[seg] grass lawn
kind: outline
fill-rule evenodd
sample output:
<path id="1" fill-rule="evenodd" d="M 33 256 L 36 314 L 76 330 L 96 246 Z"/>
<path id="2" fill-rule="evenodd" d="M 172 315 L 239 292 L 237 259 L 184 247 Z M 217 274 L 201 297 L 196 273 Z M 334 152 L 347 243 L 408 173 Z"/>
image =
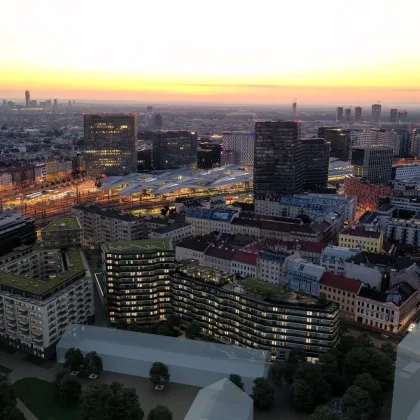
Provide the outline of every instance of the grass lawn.
<path id="1" fill-rule="evenodd" d="M 12 373 L 12 370 L 8 368 L 1 365 L 0 366 L 0 373 L 1 373 L 8 375 L 11 371 Z"/>
<path id="2" fill-rule="evenodd" d="M 56 391 L 52 383 L 35 378 L 25 378 L 15 382 L 12 386 L 17 396 L 39 420 L 79 420 L 79 412 L 78 408 L 70 407 L 60 401 L 56 395 Z"/>

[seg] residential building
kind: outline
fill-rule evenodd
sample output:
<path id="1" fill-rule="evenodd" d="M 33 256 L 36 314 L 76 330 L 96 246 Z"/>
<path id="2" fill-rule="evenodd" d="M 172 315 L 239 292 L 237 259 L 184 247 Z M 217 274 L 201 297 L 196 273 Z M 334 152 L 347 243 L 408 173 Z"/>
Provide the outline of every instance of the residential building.
<path id="1" fill-rule="evenodd" d="M 104 280 L 104 295 L 111 324 L 121 320 L 128 322 L 150 323 L 165 319 L 170 310 L 171 302 L 170 274 L 175 268 L 175 253 L 170 239 L 139 240 L 138 241 L 106 243 L 101 245 Z"/>
<path id="2" fill-rule="evenodd" d="M 359 280 L 346 277 L 342 275 L 325 272 L 319 282 L 319 295 L 323 294 L 328 299 L 338 304 L 340 309 L 340 315 L 350 321 L 355 321 L 355 317 L 357 304 L 357 296 L 364 284 Z"/>
<path id="3" fill-rule="evenodd" d="M 392 175 L 392 171 L 393 151 L 391 147 L 387 146 L 370 146 L 366 147 L 354 147 L 352 150 L 352 158 L 351 162 L 353 166 L 353 175 L 359 177 L 367 179 L 371 184 L 380 185 L 386 185 L 391 181 Z"/>
<path id="4" fill-rule="evenodd" d="M 410 152 L 411 156 L 416 157 L 418 157 L 420 153 L 420 146 L 419 148 L 420 142 L 420 128 L 413 128 L 412 132 L 411 141 L 411 145 Z"/>
<path id="5" fill-rule="evenodd" d="M 196 260 L 200 266 L 204 266 L 204 254 L 206 250 L 210 247 L 210 243 L 207 241 L 201 241 L 197 239 L 187 239 L 175 245 L 175 257 L 176 261 L 191 260 Z"/>
<path id="6" fill-rule="evenodd" d="M 11 190 L 13 187 L 12 179 L 12 175 L 8 172 L 1 172 L 0 175 L 0 193 L 3 192 L 5 192 Z"/>
<path id="7" fill-rule="evenodd" d="M 275 197 L 286 194 L 294 194 L 302 191 L 304 180 L 304 172 L 301 141 L 301 123 L 298 121 L 265 121 L 263 122 L 256 122 L 255 127 L 254 175 L 254 194 L 255 198 L 263 199 L 267 197 Z"/>
<path id="8" fill-rule="evenodd" d="M 65 355 L 69 348 L 78 348 L 85 355 L 94 349 L 102 359 L 104 370 L 132 376 L 135 382 L 140 376 L 148 382 L 150 367 L 157 359 L 168 367 L 170 375 L 170 382 L 204 388 L 214 383 L 228 378 L 231 373 L 241 375 L 247 392 L 251 392 L 254 379 L 267 376 L 268 372 L 270 353 L 265 350 L 246 348 L 223 344 L 206 342 L 198 340 L 182 340 L 178 338 L 102 327 L 71 325 L 57 346 L 57 361 L 63 364 L 65 360 Z M 182 420 L 179 416 L 176 420 Z M 196 420 L 202 417 L 195 417 Z"/>
<path id="9" fill-rule="evenodd" d="M 284 251 L 276 251 L 267 249 L 259 251 L 257 261 L 257 267 L 256 278 L 263 282 L 268 283 L 274 284 L 278 285 L 285 282 L 284 276 L 285 266 L 285 262 L 287 258 L 290 254 Z"/>
<path id="10" fill-rule="evenodd" d="M 254 166 L 254 158 L 255 134 L 248 132 L 222 132 L 222 143 L 223 147 L 222 160 L 222 165 L 231 164 L 249 166 Z"/>
<path id="11" fill-rule="evenodd" d="M 314 191 L 322 187 L 326 187 L 328 183 L 328 175 L 330 151 L 330 146 L 324 138 L 311 138 L 302 140 L 302 151 L 304 166 L 304 183 L 303 188 L 306 190 Z"/>
<path id="12" fill-rule="evenodd" d="M 57 248 L 66 248 L 82 245 L 82 228 L 76 217 L 60 217 L 51 222 L 40 230 L 41 239 L 44 247 Z"/>
<path id="13" fill-rule="evenodd" d="M 350 227 L 344 230 L 340 233 L 339 238 L 339 247 L 351 248 L 360 247 L 367 251 L 376 253 L 380 253 L 382 251 L 383 239 L 383 232 L 368 231 L 357 228 Z"/>
<path id="14" fill-rule="evenodd" d="M 140 217 L 127 213 L 102 207 L 94 204 L 81 204 L 73 207 L 72 212 L 77 218 L 83 230 L 83 244 L 90 247 L 99 248 L 102 243 L 124 241 L 134 241 L 147 238 L 147 229 L 145 223 Z"/>
<path id="15" fill-rule="evenodd" d="M 174 244 L 175 244 L 193 236 L 194 236 L 194 228 L 192 224 L 181 222 L 174 222 L 176 223 L 171 223 L 166 226 L 162 227 L 152 230 L 149 234 L 149 239 L 161 239 L 170 238 Z"/>
<path id="16" fill-rule="evenodd" d="M 360 291 L 357 297 L 357 303 L 356 318 L 357 322 L 361 323 L 380 330 L 392 333 L 400 333 L 404 331 L 417 313 L 417 307 L 419 302 L 418 295 L 418 290 L 413 289 L 408 283 L 404 282 L 383 291 L 364 287 Z"/>
<path id="17" fill-rule="evenodd" d="M 164 169 L 187 168 L 195 168 L 197 163 L 197 133 L 190 131 L 171 131 L 159 130 L 152 133 L 152 165 L 154 170 Z"/>
<path id="18" fill-rule="evenodd" d="M 358 106 L 356 107 L 355 108 L 355 122 L 360 122 L 362 119 L 362 107 Z"/>
<path id="19" fill-rule="evenodd" d="M 65 249 L 37 249 L 29 247 L 23 249 L 19 249 L 8 258 L 3 258 L 0 267 L 0 340 L 12 347 L 44 359 L 50 359 L 55 353 L 55 346 L 69 324 L 74 323 L 83 324 L 93 322 L 94 318 L 93 283 L 88 266 L 81 250 L 77 247 Z"/>
<path id="20" fill-rule="evenodd" d="M 136 147 L 137 135 L 137 118 L 135 114 L 130 115 L 120 114 L 84 114 L 84 140 L 85 144 L 84 155 L 87 175 L 94 178 L 99 178 L 104 174 L 108 176 L 113 176 L 126 175 L 136 171 L 137 167 Z"/>
<path id="21" fill-rule="evenodd" d="M 342 107 L 337 107 L 336 114 L 336 121 L 339 122 L 343 122 L 344 118 L 344 108 Z"/>
<path id="22" fill-rule="evenodd" d="M 397 218 L 391 218 L 388 222 L 385 235 L 387 239 L 393 243 L 398 243 L 412 245 L 416 247 L 420 245 L 420 219 L 416 216 L 409 219 Z"/>
<path id="23" fill-rule="evenodd" d="M 381 105 L 379 104 L 374 104 L 372 105 L 371 116 L 371 122 L 373 125 L 377 125 L 379 123 L 381 115 Z"/>
<path id="24" fill-rule="evenodd" d="M 322 251 L 320 265 L 325 268 L 326 271 L 330 273 L 340 275 L 344 275 L 345 271 L 345 261 L 346 261 L 362 252 L 362 248 L 358 247 L 354 248 L 351 248 L 336 246 L 329 245 Z"/>
<path id="25" fill-rule="evenodd" d="M 253 399 L 227 378 L 225 378 L 200 390 L 194 400 L 184 420 L 220 420 L 225 419 L 250 420 L 254 420 L 254 404 Z"/>
<path id="26" fill-rule="evenodd" d="M 392 180 L 397 181 L 406 181 L 418 178 L 420 178 L 420 164 L 408 164 L 406 165 L 396 165 L 392 167 Z"/>
<path id="27" fill-rule="evenodd" d="M 231 282 L 227 279 L 217 280 L 215 276 L 211 277 L 207 272 L 202 275 L 198 266 L 194 274 L 190 268 L 183 273 L 182 269 L 172 274 L 172 310 L 181 317 L 182 322 L 189 323 L 195 321 L 200 322 L 202 334 L 223 342 L 243 346 L 269 350 L 272 356 L 283 359 L 291 349 L 303 349 L 309 358 L 317 357 L 335 346 L 338 342 L 339 316 L 338 306 L 333 302 L 320 303 L 309 297 L 299 301 L 287 285 L 279 285 L 265 284 L 252 279 Z"/>
<path id="28" fill-rule="evenodd" d="M 390 116 L 389 121 L 391 122 L 395 122 L 393 123 L 397 122 L 397 120 L 398 110 L 396 109 L 390 109 Z"/>
<path id="29" fill-rule="evenodd" d="M 285 262 L 285 282 L 290 286 L 292 290 L 313 296 L 318 296 L 318 284 L 326 269 L 321 266 L 310 263 L 303 259 L 295 256 L 289 256 Z"/>
<path id="30" fill-rule="evenodd" d="M 18 211 L 12 210 L 4 210 L 0 212 L 0 256 L 10 252 L 15 248 L 21 245 L 26 245 L 35 243 L 36 239 L 36 233 L 34 223 L 34 219 L 24 216 Z"/>
<path id="31" fill-rule="evenodd" d="M 222 245 L 218 246 L 211 245 L 204 253 L 203 267 L 208 267 L 225 273 L 232 274 L 232 261 L 236 253 L 234 249 L 229 248 Z"/>
<path id="32" fill-rule="evenodd" d="M 232 259 L 231 273 L 239 276 L 243 278 L 257 278 L 257 259 L 258 255 L 254 252 L 247 252 L 245 248 L 245 250 L 240 250 L 235 253 Z"/>
<path id="33" fill-rule="evenodd" d="M 388 197 L 394 195 L 390 186 L 382 185 L 374 185 L 370 183 L 366 182 L 366 180 L 352 176 L 347 176 L 344 181 L 344 194 L 354 196 L 357 198 L 357 204 L 367 210 L 375 210 L 379 205 L 379 201 L 381 197 Z"/>
<path id="34" fill-rule="evenodd" d="M 309 193 L 311 194 L 296 194 L 292 196 L 283 196 L 278 199 L 266 200 L 255 199 L 255 213 L 268 216 L 285 217 L 290 217 L 295 218 L 300 215 L 304 214 L 313 219 L 324 217 L 329 213 L 336 213 L 343 217 L 343 223 L 353 221 L 356 215 L 357 203 L 356 197 L 352 195 L 318 194 Z"/>
<path id="35" fill-rule="evenodd" d="M 186 216 L 186 222 L 194 226 L 196 236 L 197 235 L 203 235 L 213 231 L 224 233 L 233 233 L 231 226 L 232 221 L 239 216 L 239 211 L 235 210 L 221 209 L 209 209 L 192 207 L 188 209 Z"/>

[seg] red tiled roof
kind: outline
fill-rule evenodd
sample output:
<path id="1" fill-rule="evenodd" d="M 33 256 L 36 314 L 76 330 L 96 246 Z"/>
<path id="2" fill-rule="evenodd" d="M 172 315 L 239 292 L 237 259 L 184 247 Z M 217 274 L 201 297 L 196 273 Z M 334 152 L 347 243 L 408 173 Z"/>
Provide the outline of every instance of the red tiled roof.
<path id="1" fill-rule="evenodd" d="M 252 265 L 256 265 L 257 259 L 257 254 L 241 251 L 237 251 L 233 259 L 235 261 L 236 261 Z"/>
<path id="2" fill-rule="evenodd" d="M 359 280 L 353 279 L 339 275 L 325 272 L 319 282 L 320 285 L 328 286 L 353 293 L 358 293 L 363 283 Z"/>

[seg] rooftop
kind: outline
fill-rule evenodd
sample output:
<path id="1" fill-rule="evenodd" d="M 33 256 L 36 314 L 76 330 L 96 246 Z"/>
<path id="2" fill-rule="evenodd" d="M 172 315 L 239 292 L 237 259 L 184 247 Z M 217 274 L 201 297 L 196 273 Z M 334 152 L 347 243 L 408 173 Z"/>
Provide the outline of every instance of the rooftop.
<path id="1" fill-rule="evenodd" d="M 347 291 L 351 293 L 358 293 L 358 292 L 362 286 L 362 282 L 359 280 L 353 279 L 343 276 L 326 272 L 325 272 L 319 282 L 320 285 L 328 286 Z"/>
<path id="2" fill-rule="evenodd" d="M 187 239 L 177 244 L 176 247 L 181 247 L 201 252 L 203 252 L 209 247 L 210 243 L 206 241 L 202 241 L 195 239 Z"/>
<path id="3" fill-rule="evenodd" d="M 256 265 L 257 259 L 257 254 L 249 252 L 241 251 L 237 251 L 234 256 L 234 261 L 252 265 Z"/>
<path id="4" fill-rule="evenodd" d="M 183 222 L 178 222 L 180 223 L 174 223 L 166 225 L 168 226 L 163 226 L 156 229 L 153 232 L 157 233 L 162 234 L 174 231 L 180 229 L 190 226 L 191 226 L 191 224 Z"/>
<path id="5" fill-rule="evenodd" d="M 386 267 L 390 267 L 399 270 L 409 267 L 415 262 L 409 257 L 399 257 L 392 255 L 372 253 L 370 252 L 361 252 L 348 260 L 356 264 L 363 264 L 373 266 Z"/>
<path id="6" fill-rule="evenodd" d="M 59 217 L 41 229 L 41 232 L 59 231 L 66 230 L 72 230 L 81 229 L 80 223 L 76 217 Z"/>
<path id="7" fill-rule="evenodd" d="M 341 235 L 345 235 L 357 237 L 362 237 L 367 238 L 378 239 L 380 238 L 382 233 L 380 232 L 368 231 L 361 229 L 358 228 L 354 229 L 350 228 L 349 229 L 345 229 L 340 233 L 340 237 Z"/>
<path id="8" fill-rule="evenodd" d="M 161 239 L 151 239 L 134 241 L 118 242 L 108 243 L 101 245 L 106 252 L 113 253 L 140 252 L 148 251 L 156 249 L 157 250 L 173 250 L 172 241 L 166 238 Z"/>
<path id="9" fill-rule="evenodd" d="M 0 271 L 0 284 L 3 285 L 12 287 L 33 293 L 40 294 L 44 293 L 56 287 L 72 277 L 85 272 L 85 269 L 79 249 L 75 248 L 73 249 L 68 249 L 67 252 L 69 259 L 69 265 L 64 273 L 54 278 L 43 281 L 13 274 L 8 272 L 4 272 Z"/>
<path id="10" fill-rule="evenodd" d="M 132 215 L 134 214 L 129 213 L 125 213 L 121 211 L 103 207 L 95 204 L 80 204 L 73 207 L 73 209 L 95 214 L 100 215 L 104 217 L 116 219 L 124 221 L 129 221 L 142 220 L 137 216 Z"/>
<path id="11" fill-rule="evenodd" d="M 393 286 L 390 291 L 384 292 L 366 287 L 362 287 L 358 296 L 383 303 L 388 302 L 393 303 L 397 306 L 399 306 L 405 302 L 405 301 L 417 291 L 406 282 L 403 282 Z"/>

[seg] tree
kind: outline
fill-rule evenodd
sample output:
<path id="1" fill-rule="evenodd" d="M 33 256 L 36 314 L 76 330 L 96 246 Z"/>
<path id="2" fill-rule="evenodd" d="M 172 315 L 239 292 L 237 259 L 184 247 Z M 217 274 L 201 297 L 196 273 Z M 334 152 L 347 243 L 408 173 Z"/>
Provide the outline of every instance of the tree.
<path id="1" fill-rule="evenodd" d="M 64 367 L 66 368 L 70 368 L 71 371 L 79 371 L 83 365 L 84 364 L 84 360 L 83 355 L 80 349 L 73 348 L 69 348 L 66 353 L 65 356 L 65 360 Z"/>
<path id="2" fill-rule="evenodd" d="M 0 412 L 0 418 L 3 420 L 25 420 L 25 418 L 22 412 L 16 407 L 9 406 Z"/>
<path id="3" fill-rule="evenodd" d="M 117 329 L 127 330 L 128 326 L 128 325 L 125 319 L 118 319 L 115 325 Z"/>
<path id="4" fill-rule="evenodd" d="M 68 375 L 63 378 L 59 387 L 59 397 L 69 405 L 75 405 L 79 403 L 82 391 L 81 383 L 75 378 L 69 375 Z"/>
<path id="5" fill-rule="evenodd" d="M 368 373 L 379 382 L 384 390 L 387 387 L 392 383 L 394 375 L 394 368 L 393 363 L 389 357 L 383 352 L 375 348 L 367 349 L 369 357 L 365 363 L 366 373 Z"/>
<path id="6" fill-rule="evenodd" d="M 345 357 L 344 364 L 344 369 L 346 374 L 351 377 L 356 377 L 356 376 L 367 372 L 365 365 L 369 357 L 369 353 L 365 349 L 357 347 L 347 353 Z"/>
<path id="7" fill-rule="evenodd" d="M 372 401 L 368 392 L 364 390 L 357 386 L 352 385 L 346 392 L 342 398 L 341 403 L 341 408 L 345 416 L 350 420 L 368 420 L 372 417 L 374 410 L 374 405 Z"/>
<path id="8" fill-rule="evenodd" d="M 138 397 L 134 389 L 124 388 L 119 382 L 114 382 L 110 385 L 95 385 L 88 387 L 82 396 L 80 415 L 80 420 L 143 420 L 144 414 L 139 402 Z"/>
<path id="9" fill-rule="evenodd" d="M 169 328 L 173 329 L 179 327 L 181 323 L 181 320 L 179 316 L 177 315 L 172 314 L 168 316 L 166 322 Z"/>
<path id="10" fill-rule="evenodd" d="M 170 377 L 169 373 L 168 368 L 166 365 L 161 362 L 154 362 L 151 368 L 150 367 L 149 375 L 151 382 L 155 385 L 164 385 L 168 382 Z"/>
<path id="11" fill-rule="evenodd" d="M 195 321 L 194 320 L 188 327 L 186 331 L 186 337 L 192 339 L 193 339 L 199 335 L 201 331 L 201 327 L 199 323 Z"/>
<path id="12" fill-rule="evenodd" d="M 55 379 L 53 380 L 53 384 L 57 391 L 58 392 L 59 392 L 61 385 L 61 384 L 63 380 L 68 374 L 66 371 L 60 371 L 55 375 Z"/>
<path id="13" fill-rule="evenodd" d="M 298 410 L 304 411 L 312 409 L 315 404 L 315 400 L 314 396 L 313 391 L 310 384 L 306 381 L 302 379 L 294 379 L 292 387 L 292 398 L 293 406 Z"/>
<path id="14" fill-rule="evenodd" d="M 172 329 L 169 328 L 168 325 L 162 324 L 157 328 L 156 333 L 157 335 L 170 336 L 174 335 L 173 334 Z"/>
<path id="15" fill-rule="evenodd" d="M 5 409 L 9 407 L 15 407 L 17 402 L 16 396 L 10 384 L 8 377 L 5 375 L 0 373 L 0 413 Z M 0 418 L 2 418 L 1 415 Z"/>
<path id="16" fill-rule="evenodd" d="M 365 373 L 357 376 L 353 384 L 354 385 L 369 393 L 370 397 L 376 408 L 380 407 L 382 403 L 382 389 L 380 383 L 369 374 Z"/>
<path id="17" fill-rule="evenodd" d="M 244 384 L 241 376 L 236 374 L 230 374 L 229 379 L 232 383 L 233 383 L 239 388 L 243 391 L 244 391 Z"/>
<path id="18" fill-rule="evenodd" d="M 341 418 L 340 414 L 334 411 L 327 406 L 323 405 L 319 406 L 318 406 L 312 414 L 310 418 L 310 420 L 340 420 Z"/>
<path id="19" fill-rule="evenodd" d="M 274 386 L 270 381 L 263 377 L 254 379 L 254 384 L 251 397 L 254 399 L 254 405 L 261 409 L 265 409 L 269 408 L 273 404 L 274 398 Z"/>
<path id="20" fill-rule="evenodd" d="M 170 411 L 168 407 L 161 405 L 157 405 L 157 406 L 150 410 L 149 414 L 148 412 L 147 420 L 172 420 L 173 416 L 172 412 Z"/>
<path id="21" fill-rule="evenodd" d="M 275 386 L 281 387 L 283 382 L 283 378 L 285 370 L 285 363 L 280 361 L 275 361 L 275 362 L 271 364 L 269 371 L 269 377 L 272 382 Z"/>
<path id="22" fill-rule="evenodd" d="M 318 363 L 321 367 L 322 375 L 325 381 L 330 385 L 335 396 L 339 396 L 343 395 L 346 390 L 348 386 L 346 378 L 342 375 L 339 363 L 338 357 L 343 357 L 340 353 L 336 351 L 330 351 L 323 354 L 319 359 Z"/>
<path id="23" fill-rule="evenodd" d="M 391 360 L 391 361 L 395 362 L 396 358 L 396 352 L 394 346 L 390 343 L 383 343 L 380 348 L 381 351 L 388 356 Z"/>
<path id="24" fill-rule="evenodd" d="M 92 351 L 87 354 L 84 361 L 84 366 L 86 371 L 88 375 L 93 374 L 99 375 L 102 371 L 103 369 L 103 365 L 101 357 L 94 351 Z"/>

